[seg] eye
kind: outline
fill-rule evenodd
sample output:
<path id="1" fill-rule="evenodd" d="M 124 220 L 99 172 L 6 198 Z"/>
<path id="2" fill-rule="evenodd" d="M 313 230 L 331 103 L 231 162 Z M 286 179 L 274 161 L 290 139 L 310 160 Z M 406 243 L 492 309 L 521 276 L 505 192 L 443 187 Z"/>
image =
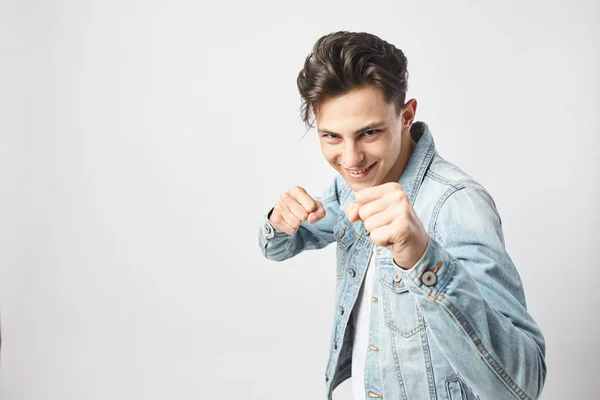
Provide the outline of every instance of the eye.
<path id="1" fill-rule="evenodd" d="M 374 136 L 376 133 L 380 132 L 380 129 L 372 129 L 365 131 L 363 134 L 363 136 L 368 137 Z"/>
<path id="2" fill-rule="evenodd" d="M 330 141 L 336 140 L 338 139 L 338 135 L 334 134 L 325 134 L 321 136 L 323 137 L 322 138 L 326 139 Z"/>

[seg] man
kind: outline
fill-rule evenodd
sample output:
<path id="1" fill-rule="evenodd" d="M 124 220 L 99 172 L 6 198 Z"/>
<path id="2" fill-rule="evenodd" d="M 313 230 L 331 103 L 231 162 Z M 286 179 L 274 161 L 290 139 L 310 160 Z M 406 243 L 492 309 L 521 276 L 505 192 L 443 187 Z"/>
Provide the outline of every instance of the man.
<path id="1" fill-rule="evenodd" d="M 313 113 L 324 157 L 339 174 L 321 197 L 314 198 L 298 185 L 282 195 L 259 228 L 259 243 L 265 257 L 279 262 L 311 249 L 319 249 L 337 241 L 337 266 L 336 311 L 325 378 L 328 399 L 337 385 L 352 376 L 353 399 L 534 399 L 540 395 L 545 379 L 545 348 L 543 334 L 527 311 L 520 277 L 505 249 L 501 223 L 493 199 L 479 183 L 437 154 L 432 135 L 425 123 L 414 121 L 417 105 L 415 98 L 406 101 L 407 61 L 402 51 L 372 34 L 339 32 L 319 38 L 296 81 L 303 101 L 302 118 L 310 128 Z"/>

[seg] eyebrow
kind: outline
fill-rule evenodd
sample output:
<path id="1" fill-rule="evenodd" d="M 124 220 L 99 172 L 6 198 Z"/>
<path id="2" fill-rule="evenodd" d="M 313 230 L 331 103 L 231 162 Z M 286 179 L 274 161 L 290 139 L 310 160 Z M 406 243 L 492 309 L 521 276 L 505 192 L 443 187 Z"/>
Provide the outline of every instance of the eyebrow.
<path id="1" fill-rule="evenodd" d="M 365 131 L 377 128 L 381 128 L 386 125 L 385 121 L 378 121 L 376 122 L 370 123 L 362 128 L 355 131 L 353 135 L 356 135 Z M 326 129 L 317 129 L 319 133 L 324 134 L 329 134 L 341 136 L 344 136 L 340 134 Z"/>

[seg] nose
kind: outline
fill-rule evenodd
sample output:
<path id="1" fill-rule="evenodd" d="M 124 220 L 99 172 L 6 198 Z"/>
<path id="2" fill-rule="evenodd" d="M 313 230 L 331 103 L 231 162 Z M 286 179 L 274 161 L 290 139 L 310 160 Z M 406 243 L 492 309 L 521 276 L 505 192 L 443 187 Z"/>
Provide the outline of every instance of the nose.
<path id="1" fill-rule="evenodd" d="M 357 168 L 362 167 L 361 163 L 365 158 L 364 154 L 361 148 L 356 144 L 348 141 L 345 145 L 343 156 L 342 165 L 347 168 Z"/>

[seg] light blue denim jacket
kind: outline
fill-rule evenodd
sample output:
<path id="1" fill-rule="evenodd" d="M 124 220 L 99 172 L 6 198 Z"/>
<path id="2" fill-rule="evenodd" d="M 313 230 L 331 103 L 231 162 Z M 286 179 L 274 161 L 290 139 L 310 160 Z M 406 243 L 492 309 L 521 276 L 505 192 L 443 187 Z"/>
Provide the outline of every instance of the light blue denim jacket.
<path id="1" fill-rule="evenodd" d="M 365 399 L 535 399 L 541 394 L 546 374 L 544 337 L 528 312 L 520 277 L 505 248 L 501 222 L 493 200 L 484 188 L 461 170 L 438 155 L 431 133 L 424 122 L 415 122 L 410 133 L 417 144 L 399 181 L 430 236 L 429 244 L 422 258 L 410 270 L 403 270 L 394 264 L 390 251 L 371 242 L 361 221 L 351 223 L 343 212 L 354 199 L 354 192 L 339 174 L 321 197 L 316 197 L 324 206 L 327 216 L 313 225 L 305 221 L 293 236 L 275 230 L 266 217 L 259 227 L 259 243 L 265 258 L 277 261 L 287 260 L 305 250 L 319 249 L 337 241 L 337 276 L 335 312 L 328 363 L 325 376 L 327 398 L 331 399 L 334 388 L 351 376 L 352 337 L 354 327 L 351 316 L 371 255 L 375 257 L 370 315 L 369 346 L 366 350 Z"/>

